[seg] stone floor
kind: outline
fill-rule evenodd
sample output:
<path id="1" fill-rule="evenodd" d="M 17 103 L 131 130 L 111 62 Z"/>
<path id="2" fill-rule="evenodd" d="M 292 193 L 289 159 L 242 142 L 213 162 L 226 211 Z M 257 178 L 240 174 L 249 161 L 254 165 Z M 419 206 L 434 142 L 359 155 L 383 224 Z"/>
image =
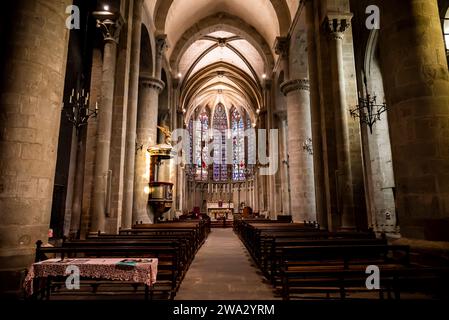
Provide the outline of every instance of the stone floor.
<path id="1" fill-rule="evenodd" d="M 208 238 L 197 254 L 186 275 L 176 296 L 176 300 L 267 300 L 276 299 L 272 288 L 267 282 L 254 264 L 249 254 L 242 243 L 235 234 L 232 229 L 213 229 Z"/>

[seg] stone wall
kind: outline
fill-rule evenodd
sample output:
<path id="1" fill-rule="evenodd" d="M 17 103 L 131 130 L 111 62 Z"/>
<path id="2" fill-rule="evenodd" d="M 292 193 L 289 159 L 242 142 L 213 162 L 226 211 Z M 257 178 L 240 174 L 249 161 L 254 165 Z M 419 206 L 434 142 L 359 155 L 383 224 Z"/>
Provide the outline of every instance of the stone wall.
<path id="1" fill-rule="evenodd" d="M 40 240 L 47 242 L 50 217 L 61 111 L 69 32 L 65 25 L 65 9 L 71 3 L 67 0 L 43 0 L 35 1 L 19 0 L 5 3 L 2 12 L 2 18 L 10 33 L 4 35 L 1 59 L 0 86 L 0 208 L 1 215 L 0 234 L 0 291 L 4 294 L 18 289 L 22 272 L 34 259 L 35 241 Z"/>

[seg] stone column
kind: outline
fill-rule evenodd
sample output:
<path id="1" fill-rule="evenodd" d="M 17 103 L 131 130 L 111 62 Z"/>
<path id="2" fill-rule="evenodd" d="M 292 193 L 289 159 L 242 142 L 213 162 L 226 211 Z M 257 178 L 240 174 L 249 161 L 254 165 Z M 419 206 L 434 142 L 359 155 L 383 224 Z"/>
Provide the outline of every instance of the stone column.
<path id="1" fill-rule="evenodd" d="M 312 0 L 305 0 L 307 31 L 307 43 L 310 89 L 310 103 L 312 127 L 313 154 L 314 172 L 316 207 L 317 222 L 323 227 L 327 227 L 327 212 L 326 208 L 324 172 L 323 152 L 321 122 L 321 111 L 319 87 L 319 79 L 316 38 L 315 39 L 316 32 L 314 20 L 315 20 L 314 13 L 315 15 L 314 4 Z"/>
<path id="2" fill-rule="evenodd" d="M 76 164 L 76 170 L 73 189 L 72 210 L 69 236 L 77 238 L 80 236 L 80 227 L 82 207 L 83 190 L 85 166 L 86 152 L 86 145 L 85 147 L 87 127 L 82 127 L 79 132 L 79 135 L 77 143 Z"/>
<path id="3" fill-rule="evenodd" d="M 287 130 L 287 116 L 286 112 L 281 113 L 283 114 L 279 114 L 280 122 L 280 130 L 281 142 L 280 151 L 281 149 L 280 160 L 281 172 L 282 178 L 281 176 L 282 185 L 281 189 L 282 195 L 282 211 L 284 215 L 291 214 L 291 203 L 290 190 L 288 162 L 288 152 L 287 141 L 288 137 Z"/>
<path id="4" fill-rule="evenodd" d="M 330 39 L 330 47 L 332 78 L 334 111 L 336 139 L 337 161 L 338 172 L 336 172 L 339 212 L 341 216 L 341 228 L 355 228 L 355 223 L 352 174 L 348 117 L 349 117 L 349 107 L 346 100 L 345 75 L 344 71 L 343 50 L 343 39 L 345 31 L 350 27 L 352 14 L 337 14 L 335 15 L 329 14 L 325 23 Z"/>
<path id="5" fill-rule="evenodd" d="M 144 191 L 145 186 L 148 186 L 149 180 L 149 155 L 147 151 L 149 147 L 156 145 L 157 135 L 158 101 L 158 96 L 164 87 L 164 82 L 147 74 L 140 74 L 140 83 L 138 103 L 138 107 L 136 139 L 136 143 L 139 148 L 135 156 L 134 194 L 132 222 L 141 221 L 149 222 L 149 216 L 147 211 L 148 195 Z"/>
<path id="6" fill-rule="evenodd" d="M 277 37 L 274 45 L 275 51 L 276 54 L 279 55 L 280 59 L 280 69 L 284 71 L 284 79 L 289 79 L 289 71 L 290 71 L 288 58 L 289 54 L 289 39 L 285 37 Z"/>
<path id="7" fill-rule="evenodd" d="M 286 97 L 287 103 L 288 135 L 289 173 L 290 177 L 291 199 L 291 213 L 294 221 L 301 222 L 305 220 L 312 221 L 316 221 L 315 196 L 313 170 L 313 156 L 303 150 L 303 144 L 311 135 L 310 99 L 309 82 L 307 79 L 298 79 L 285 82 L 281 84 L 281 90 Z"/>
<path id="8" fill-rule="evenodd" d="M 272 111 L 274 108 L 272 104 L 271 93 L 272 83 L 271 79 L 265 79 L 263 84 L 264 88 L 263 93 L 264 105 L 267 106 L 266 119 L 267 139 L 269 139 L 269 133 L 271 129 L 275 129 L 274 122 L 274 116 Z M 266 176 L 267 182 L 267 199 L 268 201 L 267 208 L 271 215 L 275 217 L 277 212 L 276 207 L 276 192 L 275 179 L 277 172 L 275 174 Z"/>
<path id="9" fill-rule="evenodd" d="M 104 232 L 105 228 L 105 219 L 107 214 L 108 200 L 108 185 L 110 177 L 109 168 L 110 149 L 112 126 L 113 103 L 114 97 L 115 75 L 117 55 L 117 48 L 122 21 L 121 18 L 112 14 L 97 17 L 97 27 L 101 28 L 104 38 L 103 64 L 102 70 L 101 93 L 99 107 L 97 125 L 96 152 L 96 157 L 94 171 L 93 202 L 92 216 L 90 232 L 95 233 L 99 231 Z"/>
<path id="10" fill-rule="evenodd" d="M 260 177 L 258 174 L 258 170 L 256 167 L 255 171 L 254 180 L 254 188 L 256 192 L 255 191 L 254 204 L 254 211 L 261 213 L 260 206 L 260 198 L 259 198 L 261 190 L 259 182 Z M 232 192 L 233 192 L 232 186 L 231 188 Z"/>
<path id="11" fill-rule="evenodd" d="M 126 134 L 126 154 L 124 180 L 124 199 L 122 219 L 122 228 L 130 228 L 132 225 L 133 199 L 134 175 L 136 148 L 136 131 L 137 119 L 138 99 L 139 83 L 140 61 L 141 39 L 141 30 L 143 6 L 143 0 L 135 0 L 133 10 L 133 21 L 131 45 L 130 73 L 128 101 L 127 121 Z"/>
<path id="12" fill-rule="evenodd" d="M 156 37 L 156 61 L 155 70 L 154 74 L 156 79 L 161 79 L 163 60 L 165 53 L 168 47 L 167 42 L 167 35 L 165 34 L 161 34 Z"/>
<path id="13" fill-rule="evenodd" d="M 425 225 L 432 224 L 433 231 L 439 223 L 437 219 L 447 219 L 449 215 L 449 134 L 448 130 L 449 108 L 449 76 L 439 16 L 437 0 L 422 1 L 410 0 L 408 1 L 383 1 L 381 11 L 383 15 L 380 33 L 380 48 L 384 82 L 388 108 L 388 115 L 391 137 L 394 173 L 396 184 L 396 202 L 399 221 L 402 235 L 407 237 L 426 238 L 432 236 L 435 241 L 438 236 L 435 231 L 431 235 Z"/>
<path id="14" fill-rule="evenodd" d="M 65 25 L 66 16 L 65 9 L 72 1 L 62 0 L 43 0 L 37 1 L 17 0 L 3 3 L 2 23 L 9 28 L 2 38 L 2 52 L 0 80 L 0 248 L 0 290 L 2 297 L 9 294 L 16 295 L 20 290 L 20 281 L 27 267 L 33 262 L 37 239 L 47 243 L 50 220 L 59 131 L 69 32 Z"/>

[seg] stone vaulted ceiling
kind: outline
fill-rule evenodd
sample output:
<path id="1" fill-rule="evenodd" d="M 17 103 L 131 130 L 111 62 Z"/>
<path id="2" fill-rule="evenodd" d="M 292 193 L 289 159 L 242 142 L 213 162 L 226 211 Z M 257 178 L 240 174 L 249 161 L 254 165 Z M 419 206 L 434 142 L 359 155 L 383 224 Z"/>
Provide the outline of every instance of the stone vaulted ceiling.
<path id="1" fill-rule="evenodd" d="M 186 120 L 195 108 L 208 105 L 211 109 L 220 101 L 227 108 L 236 107 L 245 109 L 253 117 L 262 106 L 261 97 L 262 83 L 265 77 L 269 76 L 274 64 L 274 56 L 273 47 L 276 37 L 286 35 L 298 6 L 299 1 L 294 0 L 146 0 L 147 8 L 154 18 L 157 34 L 167 34 L 168 45 L 167 56 L 173 76 L 179 79 L 181 88 L 180 106 L 186 114 Z"/>

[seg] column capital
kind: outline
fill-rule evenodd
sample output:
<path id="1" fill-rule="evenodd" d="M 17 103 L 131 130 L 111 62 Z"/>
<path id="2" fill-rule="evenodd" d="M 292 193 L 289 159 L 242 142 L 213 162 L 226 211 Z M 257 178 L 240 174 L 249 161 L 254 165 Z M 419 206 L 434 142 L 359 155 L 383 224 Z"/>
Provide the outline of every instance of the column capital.
<path id="1" fill-rule="evenodd" d="M 287 37 L 276 37 L 276 39 L 274 45 L 275 53 L 283 58 L 284 58 L 288 57 L 289 51 L 289 40 L 291 40 Z"/>
<path id="2" fill-rule="evenodd" d="M 165 87 L 165 83 L 161 80 L 154 77 L 150 75 L 145 73 L 141 73 L 139 77 L 139 82 L 141 86 L 152 88 L 158 91 L 158 93 L 162 92 Z"/>
<path id="3" fill-rule="evenodd" d="M 165 34 L 161 34 L 156 37 L 156 53 L 158 57 L 162 57 L 167 49 L 168 48 L 168 44 L 167 35 Z"/>
<path id="4" fill-rule="evenodd" d="M 280 84 L 280 89 L 282 93 L 286 96 L 292 91 L 301 90 L 309 91 L 310 89 L 309 79 L 296 79 L 292 80 L 286 81 Z"/>
<path id="5" fill-rule="evenodd" d="M 120 14 L 106 11 L 96 11 L 92 13 L 96 20 L 96 27 L 100 29 L 102 32 L 105 42 L 113 42 L 118 44 L 121 29 L 124 23 L 124 21 Z"/>
<path id="6" fill-rule="evenodd" d="M 349 29 L 351 25 L 351 21 L 353 17 L 353 13 L 333 13 L 331 12 L 327 14 L 324 23 L 324 30 L 328 33 L 330 37 L 336 40 L 342 40 L 344 36 L 345 31 Z"/>

